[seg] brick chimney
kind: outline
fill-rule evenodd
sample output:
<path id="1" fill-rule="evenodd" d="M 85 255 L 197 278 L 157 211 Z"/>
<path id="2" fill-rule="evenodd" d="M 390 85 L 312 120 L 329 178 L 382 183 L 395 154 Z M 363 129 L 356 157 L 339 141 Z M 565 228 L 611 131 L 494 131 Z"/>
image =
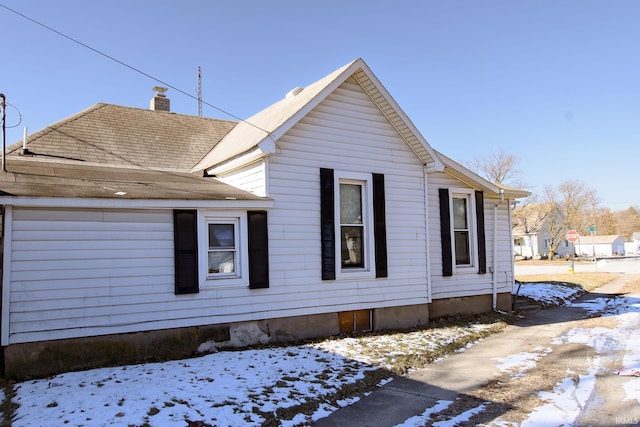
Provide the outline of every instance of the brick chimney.
<path id="1" fill-rule="evenodd" d="M 170 101 L 164 93 L 169 89 L 162 87 L 156 86 L 152 88 L 156 93 L 154 97 L 150 100 L 150 109 L 158 111 L 165 111 L 170 112 Z"/>

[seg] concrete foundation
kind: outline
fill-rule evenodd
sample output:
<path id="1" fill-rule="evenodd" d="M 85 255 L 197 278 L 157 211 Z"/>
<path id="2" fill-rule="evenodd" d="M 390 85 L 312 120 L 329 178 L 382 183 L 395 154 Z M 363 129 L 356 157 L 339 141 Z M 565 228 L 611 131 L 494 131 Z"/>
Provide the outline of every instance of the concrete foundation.
<path id="1" fill-rule="evenodd" d="M 492 311 L 493 301 L 492 295 L 485 295 L 440 299 L 434 300 L 429 306 L 429 318 L 432 319 L 456 315 L 470 315 L 484 313 Z M 502 293 L 497 295 L 497 309 L 506 312 L 512 311 L 512 298 L 510 293 Z"/>
<path id="2" fill-rule="evenodd" d="M 402 329 L 426 325 L 429 321 L 429 309 L 428 304 L 422 304 L 409 306 L 382 308 L 375 309 L 373 315 L 373 327 L 375 330 L 394 329 Z"/>
<path id="3" fill-rule="evenodd" d="M 177 359 L 214 351 L 218 348 L 230 348 L 331 336 L 340 334 L 339 313 L 322 314 L 217 325 L 213 325 L 105 336 L 87 337 L 43 342 L 14 344 L 4 348 L 5 376 L 9 379 L 22 379 L 43 377 L 59 373 L 98 367 Z M 435 300 L 430 304 L 377 308 L 372 309 L 373 329 L 377 330 L 410 328 L 428 324 L 430 319 L 462 314 L 476 314 L 492 310 L 492 295 L 477 296 Z M 498 309 L 511 312 L 511 294 L 498 294 Z"/>

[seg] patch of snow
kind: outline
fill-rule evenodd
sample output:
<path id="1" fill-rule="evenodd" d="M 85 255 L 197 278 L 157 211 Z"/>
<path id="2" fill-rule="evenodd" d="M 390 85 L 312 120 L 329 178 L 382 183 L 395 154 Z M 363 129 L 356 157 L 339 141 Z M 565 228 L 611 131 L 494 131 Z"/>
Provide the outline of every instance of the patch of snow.
<path id="1" fill-rule="evenodd" d="M 533 411 L 528 418 L 521 423 L 521 427 L 534 427 L 568 425 L 574 425 L 580 415 L 585 404 L 595 387 L 595 370 L 590 370 L 589 375 L 581 376 L 576 380 L 570 377 L 566 378 L 555 386 L 552 392 L 541 391 L 539 395 L 546 403 Z"/>
<path id="2" fill-rule="evenodd" d="M 401 424 L 396 425 L 395 427 L 421 427 L 430 420 L 431 416 L 448 408 L 453 402 L 445 400 L 439 400 L 435 405 L 431 407 L 426 409 L 423 413 L 417 416 L 412 417 L 406 420 Z"/>
<path id="3" fill-rule="evenodd" d="M 110 368 L 62 374 L 48 380 L 29 381 L 16 384 L 14 403 L 19 404 L 13 426 L 56 425 L 118 426 L 139 425 L 146 422 L 152 425 L 184 425 L 186 420 L 201 421 L 219 426 L 260 425 L 266 419 L 261 413 L 274 414 L 277 409 L 302 405 L 309 399 L 318 399 L 336 392 L 343 386 L 363 378 L 366 371 L 378 368 L 336 355 L 304 346 L 216 353 L 193 359 Z M 324 404 L 309 419 L 322 417 L 338 409 Z M 293 420 L 280 420 L 285 425 L 296 425 L 306 420 L 298 415 Z M 346 405 L 354 402 L 342 401 Z"/>
<path id="4" fill-rule="evenodd" d="M 521 285 L 517 295 L 530 298 L 544 305 L 565 305 L 584 292 L 581 288 L 560 285 L 547 283 L 525 283 L 527 282 L 521 284 Z"/>
<path id="5" fill-rule="evenodd" d="M 510 355 L 504 358 L 496 358 L 492 359 L 499 361 L 498 369 L 504 372 L 510 372 L 516 370 L 519 372 L 514 375 L 517 377 L 524 375 L 524 371 L 535 368 L 538 359 L 539 359 L 552 351 L 551 348 L 546 348 L 538 347 L 534 349 L 535 353 L 526 352 Z"/>
<path id="6" fill-rule="evenodd" d="M 640 380 L 637 378 L 632 378 L 623 383 L 623 388 L 625 392 L 626 396 L 624 401 L 632 400 L 636 400 L 640 405 Z"/>
<path id="7" fill-rule="evenodd" d="M 485 402 L 477 407 L 466 411 L 451 419 L 434 423 L 433 424 L 434 427 L 450 427 L 458 425 L 460 423 L 468 421 L 472 418 L 471 417 L 483 411 L 489 403 Z"/>

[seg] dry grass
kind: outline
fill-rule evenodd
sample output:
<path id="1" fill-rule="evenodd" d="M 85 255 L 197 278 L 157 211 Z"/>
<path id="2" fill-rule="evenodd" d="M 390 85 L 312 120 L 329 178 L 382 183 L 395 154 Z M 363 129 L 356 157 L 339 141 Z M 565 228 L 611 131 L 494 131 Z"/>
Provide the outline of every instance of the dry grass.
<path id="1" fill-rule="evenodd" d="M 631 294 L 640 294 L 640 279 L 636 279 L 626 282 L 625 284 L 621 290 L 622 293 Z"/>
<path id="2" fill-rule="evenodd" d="M 522 275 L 516 276 L 516 280 L 523 282 L 549 282 L 570 283 L 580 285 L 585 291 L 590 291 L 611 281 L 620 276 L 618 273 L 582 273 L 580 272 L 571 274 L 567 272 L 563 274 L 548 274 Z"/>

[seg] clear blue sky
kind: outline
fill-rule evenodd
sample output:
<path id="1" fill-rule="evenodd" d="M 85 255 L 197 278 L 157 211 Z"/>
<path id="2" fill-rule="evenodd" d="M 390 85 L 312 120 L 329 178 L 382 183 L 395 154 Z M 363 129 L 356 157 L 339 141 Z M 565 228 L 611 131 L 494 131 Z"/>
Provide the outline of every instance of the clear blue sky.
<path id="1" fill-rule="evenodd" d="M 578 179 L 597 190 L 603 205 L 615 211 L 640 204 L 640 0 L 513 1 L 343 0 L 299 1 L 112 0 L 106 1 L 0 0 L 0 3 L 195 96 L 197 85 L 197 67 L 201 65 L 203 100 L 244 119 L 279 99 L 296 86 L 305 86 L 354 59 L 362 57 L 434 148 L 463 163 L 499 147 L 520 157 L 521 178 L 534 193 L 541 193 L 544 185 L 554 185 L 568 179 Z M 147 108 L 157 82 L 76 44 L 0 7 L 1 45 L 0 90 L 23 115 L 20 127 L 7 129 L 8 144 L 21 139 L 24 125 L 31 133 L 99 102 Z M 167 91 L 173 112 L 197 115 L 197 101 L 174 90 Z M 204 104 L 204 116 L 233 119 Z M 7 107 L 7 127 L 16 124 L 15 109 Z"/>

